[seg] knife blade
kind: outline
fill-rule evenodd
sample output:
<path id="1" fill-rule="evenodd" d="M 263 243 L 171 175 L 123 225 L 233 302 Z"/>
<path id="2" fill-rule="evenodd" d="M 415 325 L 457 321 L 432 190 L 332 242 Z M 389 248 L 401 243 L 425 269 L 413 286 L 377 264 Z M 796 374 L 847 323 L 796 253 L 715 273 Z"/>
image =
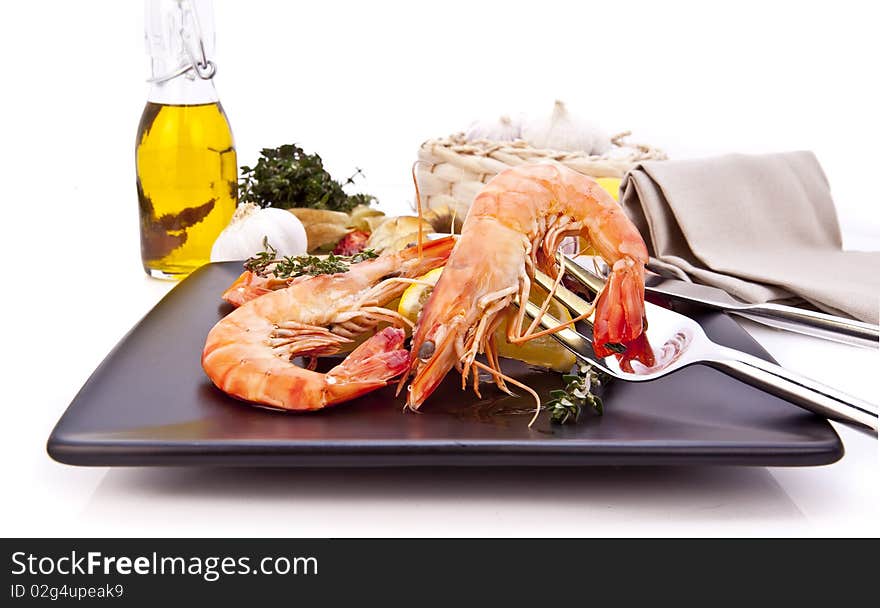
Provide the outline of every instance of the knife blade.
<path id="1" fill-rule="evenodd" d="M 847 344 L 875 349 L 880 345 L 880 326 L 828 314 L 795 307 L 772 303 L 754 304 L 742 301 L 718 288 L 664 277 L 649 272 L 646 277 L 646 293 L 662 296 L 675 301 L 683 301 L 708 307 L 734 314 L 771 327 Z M 579 259 L 577 264 L 595 276 L 595 270 Z"/>
<path id="2" fill-rule="evenodd" d="M 795 307 L 772 303 L 752 304 L 738 300 L 724 291 L 714 287 L 661 277 L 657 275 L 650 275 L 646 280 L 646 291 L 673 299 L 699 304 L 734 314 L 768 326 L 825 339 L 868 348 L 877 348 L 880 343 L 880 327 L 866 323 L 828 314 Z"/>

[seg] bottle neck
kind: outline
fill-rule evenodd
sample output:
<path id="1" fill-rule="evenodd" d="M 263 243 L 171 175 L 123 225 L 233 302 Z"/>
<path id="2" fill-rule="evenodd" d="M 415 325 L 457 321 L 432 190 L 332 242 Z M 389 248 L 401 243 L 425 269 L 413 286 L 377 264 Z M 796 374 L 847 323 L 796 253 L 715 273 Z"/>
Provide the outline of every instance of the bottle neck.
<path id="1" fill-rule="evenodd" d="M 148 94 L 148 101 L 164 105 L 197 105 L 217 102 L 219 99 L 212 79 L 204 79 L 197 77 L 190 79 L 188 73 L 160 83 L 153 83 Z"/>
<path id="2" fill-rule="evenodd" d="M 145 4 L 145 45 L 151 60 L 151 86 L 147 101 L 165 105 L 194 105 L 218 102 L 218 97 L 212 81 L 215 67 L 211 60 L 214 50 L 214 37 L 213 14 L 210 0 L 148 0 Z"/>

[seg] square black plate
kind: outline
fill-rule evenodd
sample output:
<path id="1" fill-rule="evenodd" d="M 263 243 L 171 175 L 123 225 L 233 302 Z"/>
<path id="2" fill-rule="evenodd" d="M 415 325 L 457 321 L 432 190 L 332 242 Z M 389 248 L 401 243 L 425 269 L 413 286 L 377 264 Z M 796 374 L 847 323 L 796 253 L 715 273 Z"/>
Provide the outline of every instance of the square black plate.
<path id="1" fill-rule="evenodd" d="M 206 265 L 173 289 L 110 353 L 79 392 L 48 439 L 49 455 L 67 464 L 104 466 L 173 465 L 374 466 L 495 465 L 668 465 L 672 464 L 815 465 L 835 462 L 844 452 L 835 431 L 825 420 L 704 366 L 694 366 L 647 384 L 609 383 L 604 392 L 605 416 L 586 415 L 577 425 L 554 427 L 544 416 L 529 430 L 530 399 L 508 397 L 488 383 L 483 389 L 483 400 L 460 390 L 460 380 L 453 372 L 417 414 L 403 412 L 390 387 L 345 404 L 310 414 L 287 414 L 256 408 L 228 397 L 213 386 L 201 370 L 200 355 L 207 332 L 229 309 L 218 296 L 240 272 L 240 263 Z M 747 333 L 726 315 L 689 310 L 714 341 L 769 359 L 768 355 Z M 560 376 L 508 361 L 504 369 L 543 395 L 560 386 Z"/>

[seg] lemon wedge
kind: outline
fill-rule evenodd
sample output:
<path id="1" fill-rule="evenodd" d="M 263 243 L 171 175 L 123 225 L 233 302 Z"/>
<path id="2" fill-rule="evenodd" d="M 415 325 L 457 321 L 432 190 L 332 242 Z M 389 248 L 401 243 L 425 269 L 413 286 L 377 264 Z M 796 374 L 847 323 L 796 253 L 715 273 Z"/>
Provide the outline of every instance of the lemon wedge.
<path id="1" fill-rule="evenodd" d="M 426 284 L 415 283 L 406 288 L 401 297 L 397 308 L 398 313 L 414 323 L 417 321 L 419 314 L 427 301 L 443 270 L 443 266 L 432 270 L 417 279 L 419 281 Z"/>
<path id="2" fill-rule="evenodd" d="M 549 368 L 561 372 L 569 372 L 576 362 L 575 356 L 562 346 L 550 335 L 540 337 L 518 345 L 509 344 L 506 337 L 508 323 L 504 320 L 495 332 L 495 337 L 499 355 L 503 357 L 519 360 L 532 365 Z M 402 294 L 398 307 L 398 313 L 415 323 L 433 288 L 442 273 L 443 267 L 432 270 L 418 279 L 422 284 L 411 284 Z M 571 317 L 567 309 L 557 302 L 552 301 L 547 312 L 561 321 L 570 321 Z M 530 301 L 540 306 L 548 293 L 539 286 L 533 284 L 530 293 Z M 525 319 L 523 329 L 527 328 L 531 320 Z"/>
<path id="3" fill-rule="evenodd" d="M 519 360 L 532 365 L 549 368 L 555 371 L 564 373 L 569 372 L 576 362 L 575 356 L 555 340 L 552 335 L 542 336 L 517 345 L 511 344 L 507 341 L 507 322 L 505 319 L 495 332 L 495 337 L 499 356 Z M 556 301 L 552 301 L 547 311 L 550 315 L 563 322 L 572 320 L 568 310 Z M 541 307 L 548 292 L 539 286 L 533 283 L 530 290 L 529 301 Z M 527 316 L 523 322 L 523 332 L 527 329 L 531 321 Z M 540 326 L 534 331 L 540 331 Z"/>
<path id="4" fill-rule="evenodd" d="M 622 179 L 614 177 L 600 177 L 594 179 L 601 187 L 613 197 L 615 201 L 619 202 L 619 191 Z M 580 250 L 579 255 L 598 255 L 598 253 L 585 238 L 578 237 Z"/>
<path id="5" fill-rule="evenodd" d="M 621 184 L 621 179 L 614 177 L 602 177 L 596 178 L 596 182 L 614 198 L 614 200 L 619 202 L 619 191 Z"/>

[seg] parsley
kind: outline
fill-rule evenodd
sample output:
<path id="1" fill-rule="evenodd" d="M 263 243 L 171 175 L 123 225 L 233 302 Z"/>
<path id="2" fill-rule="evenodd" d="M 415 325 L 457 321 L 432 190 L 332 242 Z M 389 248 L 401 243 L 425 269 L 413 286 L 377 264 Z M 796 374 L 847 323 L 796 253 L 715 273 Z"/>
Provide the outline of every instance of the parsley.
<path id="1" fill-rule="evenodd" d="M 365 194 L 348 195 L 342 189 L 364 173 L 359 169 L 342 184 L 333 179 L 324 168 L 321 157 L 316 154 L 307 154 L 295 144 L 287 144 L 274 149 L 268 148 L 261 150 L 261 156 L 254 167 L 242 166 L 239 187 L 239 202 L 250 202 L 263 207 L 276 207 L 284 209 L 299 207 L 349 212 L 358 205 L 369 205 L 376 201 L 375 197 Z"/>
<path id="2" fill-rule="evenodd" d="M 576 423 L 580 417 L 584 407 L 590 407 L 599 415 L 603 414 L 603 400 L 592 392 L 601 386 L 604 381 L 604 374 L 588 365 L 580 366 L 579 374 L 563 375 L 564 388 L 549 392 L 552 399 L 545 404 L 545 409 L 549 411 L 552 423 L 559 424 Z"/>
<path id="3" fill-rule="evenodd" d="M 318 275 L 344 273 L 350 269 L 350 265 L 378 257 L 377 253 L 371 249 L 365 250 L 352 256 L 337 256 L 331 253 L 324 258 L 310 255 L 277 257 L 277 250 L 269 244 L 268 240 L 265 236 L 263 240 L 264 251 L 257 254 L 245 261 L 244 268 L 260 276 L 274 275 L 278 279 L 294 278 L 305 275 L 317 276 Z"/>

